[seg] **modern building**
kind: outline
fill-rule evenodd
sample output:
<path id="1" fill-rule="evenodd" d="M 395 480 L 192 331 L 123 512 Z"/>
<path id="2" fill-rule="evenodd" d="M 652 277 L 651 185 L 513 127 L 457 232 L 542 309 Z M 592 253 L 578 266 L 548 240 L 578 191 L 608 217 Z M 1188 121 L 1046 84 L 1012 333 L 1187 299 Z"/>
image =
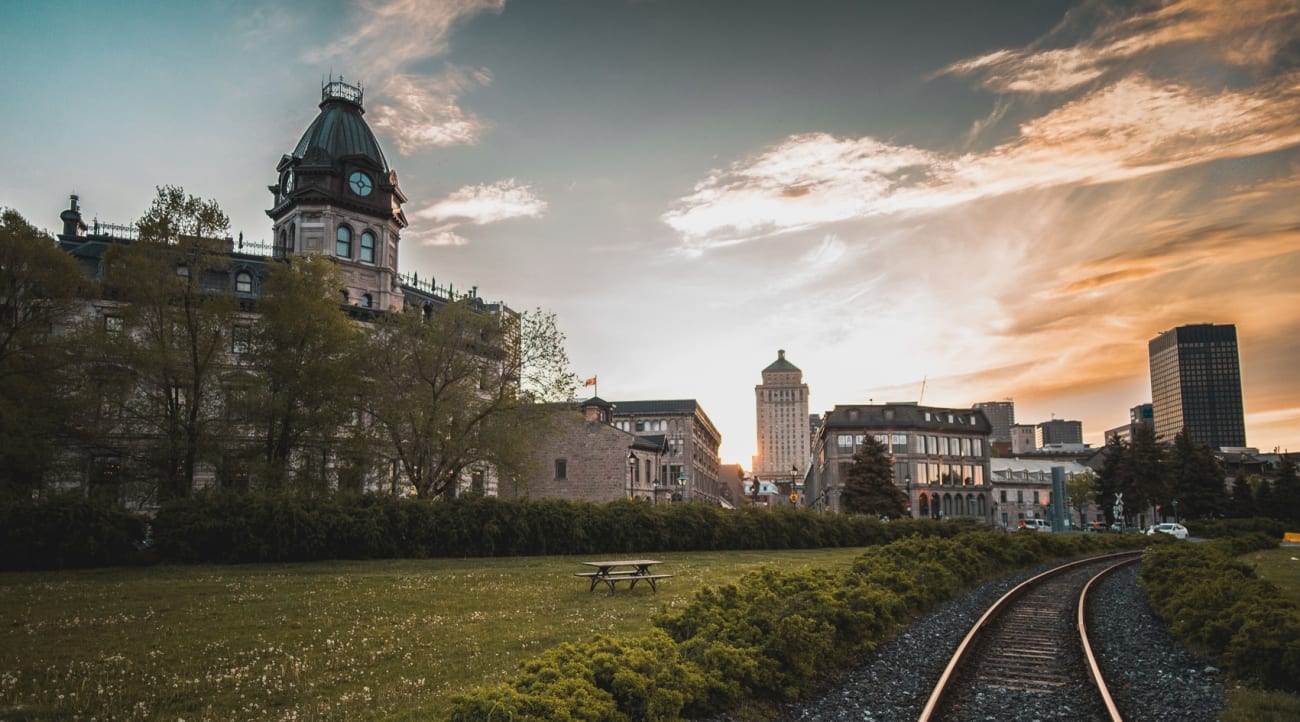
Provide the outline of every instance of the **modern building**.
<path id="1" fill-rule="evenodd" d="M 654 482 L 660 485 L 675 487 L 674 494 L 680 494 L 681 499 L 717 503 L 722 501 L 719 452 L 721 435 L 697 401 L 693 399 L 676 400 L 622 401 L 612 402 L 614 427 L 636 435 L 664 435 L 667 447 Z"/>
<path id="2" fill-rule="evenodd" d="M 894 470 L 894 483 L 908 496 L 912 517 L 945 518 L 972 518 L 986 523 L 992 521 L 988 441 L 992 425 L 980 410 L 922 407 L 914 403 L 894 403 L 877 405 L 838 405 L 824 415 L 822 430 L 817 439 L 812 467 L 807 477 L 803 504 L 820 509 L 841 510 L 841 497 L 852 458 L 868 435 L 881 442 L 890 451 Z"/>
<path id="3" fill-rule="evenodd" d="M 1212 449 L 1246 446 L 1242 391 L 1236 325 L 1197 324 L 1178 327 L 1162 333 L 1148 343 L 1155 432 L 1158 440 L 1170 443 L 1181 430 L 1195 443 L 1208 445 Z"/>
<path id="4" fill-rule="evenodd" d="M 1130 408 L 1130 420 L 1128 424 L 1109 429 L 1104 434 L 1106 444 L 1116 440 L 1127 442 L 1131 441 L 1139 426 L 1145 424 L 1149 425 L 1154 423 L 1154 412 L 1152 403 L 1144 403 Z"/>
<path id="5" fill-rule="evenodd" d="M 794 470 L 805 471 L 810 457 L 812 424 L 809 413 L 809 387 L 803 380 L 802 371 L 786 359 L 784 350 L 779 350 L 777 359 L 762 371 L 762 383 L 755 387 L 757 436 L 757 453 L 752 462 L 752 473 L 762 479 L 778 477 L 789 478 Z"/>
<path id="6" fill-rule="evenodd" d="M 579 404 L 556 404 L 544 424 L 546 432 L 533 446 L 533 475 L 520 481 L 502 481 L 497 489 L 500 496 L 576 500 L 604 502 L 626 499 L 663 503 L 671 501 L 672 489 L 659 483 L 659 472 L 667 446 L 664 434 L 637 435 L 616 428 L 613 423 L 613 406 L 596 396 Z"/>
<path id="7" fill-rule="evenodd" d="M 1011 429 L 1015 424 L 1015 412 L 1014 403 L 1011 399 L 998 401 L 978 402 L 973 404 L 972 408 L 982 411 L 993 427 L 990 436 L 990 443 L 996 448 L 1000 450 L 1005 447 L 1003 454 L 1010 453 L 1012 440 Z"/>
<path id="8" fill-rule="evenodd" d="M 1051 446 L 1068 445 L 1083 445 L 1083 429 L 1081 421 L 1053 419 L 1049 421 L 1040 423 L 1035 426 L 1035 447 L 1040 449 Z"/>

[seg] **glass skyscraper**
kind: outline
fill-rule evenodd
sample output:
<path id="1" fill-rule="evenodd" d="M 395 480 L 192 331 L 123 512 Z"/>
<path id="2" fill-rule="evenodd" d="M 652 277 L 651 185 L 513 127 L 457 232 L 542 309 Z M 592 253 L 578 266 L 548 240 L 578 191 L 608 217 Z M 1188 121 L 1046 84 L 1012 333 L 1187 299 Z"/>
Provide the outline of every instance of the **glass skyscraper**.
<path id="1" fill-rule="evenodd" d="M 1198 324 L 1178 327 L 1161 334 L 1149 342 L 1149 358 L 1155 431 L 1158 440 L 1171 442 L 1179 431 L 1184 431 L 1192 441 L 1217 449 L 1224 447 L 1242 447 L 1246 444 L 1239 358 L 1235 325 Z"/>

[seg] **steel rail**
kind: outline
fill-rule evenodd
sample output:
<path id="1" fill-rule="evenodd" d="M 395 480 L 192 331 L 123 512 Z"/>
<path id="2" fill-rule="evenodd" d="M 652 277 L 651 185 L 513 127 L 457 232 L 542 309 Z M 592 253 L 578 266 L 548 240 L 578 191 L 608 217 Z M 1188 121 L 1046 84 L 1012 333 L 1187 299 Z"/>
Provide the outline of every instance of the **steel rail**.
<path id="1" fill-rule="evenodd" d="M 1127 557 L 1133 557 L 1128 563 L 1138 560 L 1141 550 L 1123 552 L 1082 559 L 1067 563 L 1041 573 L 1021 583 L 1003 595 L 977 620 L 957 648 L 935 686 L 919 718 L 919 722 L 931 722 L 935 719 L 941 704 L 947 694 L 960 666 L 965 662 L 988 626 L 1010 607 L 1012 603 L 1044 581 L 1083 565 Z"/>
<path id="2" fill-rule="evenodd" d="M 1080 595 L 1077 613 L 1077 624 L 1085 659 L 1094 684 L 1099 692 L 1112 722 L 1124 722 L 1122 717 L 1105 682 L 1091 644 L 1085 618 L 1086 612 L 1087 596 L 1093 585 L 1107 575 L 1136 561 L 1141 557 L 1135 557 L 1114 565 L 1100 572 L 1085 585 Z"/>

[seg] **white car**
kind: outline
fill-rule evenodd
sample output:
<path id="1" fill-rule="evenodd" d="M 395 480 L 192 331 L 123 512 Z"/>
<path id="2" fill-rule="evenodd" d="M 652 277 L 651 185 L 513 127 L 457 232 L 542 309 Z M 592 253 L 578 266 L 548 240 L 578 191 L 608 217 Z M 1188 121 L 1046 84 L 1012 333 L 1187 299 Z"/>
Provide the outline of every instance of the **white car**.
<path id="1" fill-rule="evenodd" d="M 1033 531 L 1051 532 L 1052 528 L 1049 522 L 1044 519 L 1025 519 L 1020 521 L 1019 526 L 1022 529 Z"/>
<path id="2" fill-rule="evenodd" d="M 1152 535 L 1158 532 L 1170 534 L 1179 539 L 1186 539 L 1188 535 L 1188 531 L 1183 525 L 1176 523 L 1162 523 L 1149 528 L 1146 532 L 1147 535 Z"/>

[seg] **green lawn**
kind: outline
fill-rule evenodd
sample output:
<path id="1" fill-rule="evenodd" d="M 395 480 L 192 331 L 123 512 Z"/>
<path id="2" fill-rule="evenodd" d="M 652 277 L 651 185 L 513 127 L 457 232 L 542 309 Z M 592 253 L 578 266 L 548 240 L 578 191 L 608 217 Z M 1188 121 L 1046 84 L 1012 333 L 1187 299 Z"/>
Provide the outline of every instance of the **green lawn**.
<path id="1" fill-rule="evenodd" d="M 1227 707 L 1222 717 L 1223 722 L 1277 722 L 1300 719 L 1300 695 L 1236 688 L 1229 692 Z M 1255 568 L 1257 575 L 1278 585 L 1288 598 L 1300 604 L 1300 547 L 1283 547 L 1274 549 L 1251 553 L 1241 556 L 1242 561 Z"/>
<path id="2" fill-rule="evenodd" d="M 596 635 L 633 635 L 649 628 L 648 616 L 661 606 L 683 606 L 701 587 L 729 582 L 764 563 L 780 569 L 847 566 L 863 549 L 655 554 L 673 578 L 662 581 L 658 595 L 640 586 L 630 594 L 622 584 L 617 595 L 588 591 L 585 580 L 573 577 L 584 557 L 345 562 L 286 565 L 162 567 L 50 573 L 0 574 L 0 718 L 231 719 L 425 719 L 443 709 L 450 695 L 485 682 L 507 679 L 519 664 L 551 646 Z"/>
<path id="3" fill-rule="evenodd" d="M 1278 548 L 1251 553 L 1241 556 L 1242 561 L 1254 568 L 1258 576 L 1268 580 L 1279 586 L 1288 598 L 1300 604 L 1300 547 L 1280 547 Z"/>

